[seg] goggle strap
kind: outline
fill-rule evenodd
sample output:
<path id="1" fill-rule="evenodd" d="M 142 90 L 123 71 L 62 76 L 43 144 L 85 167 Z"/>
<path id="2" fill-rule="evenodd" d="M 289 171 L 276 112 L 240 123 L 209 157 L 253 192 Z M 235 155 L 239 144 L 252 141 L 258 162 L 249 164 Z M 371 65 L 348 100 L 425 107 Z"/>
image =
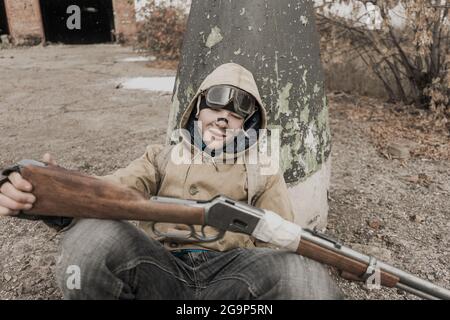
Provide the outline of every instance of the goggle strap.
<path id="1" fill-rule="evenodd" d="M 199 117 L 200 109 L 200 105 L 201 101 L 202 93 L 200 93 L 197 99 L 196 113 L 195 117 L 197 118 Z"/>

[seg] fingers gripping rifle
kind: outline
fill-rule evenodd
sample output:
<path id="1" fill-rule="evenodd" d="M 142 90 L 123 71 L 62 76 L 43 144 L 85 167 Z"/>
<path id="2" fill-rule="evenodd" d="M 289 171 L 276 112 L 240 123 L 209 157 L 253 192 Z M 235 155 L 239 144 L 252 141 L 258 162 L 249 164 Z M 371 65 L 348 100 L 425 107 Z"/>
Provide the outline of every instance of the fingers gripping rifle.
<path id="1" fill-rule="evenodd" d="M 380 285 L 398 288 L 426 299 L 450 299 L 450 291 L 368 256 L 351 249 L 324 235 L 301 227 L 280 217 L 271 211 L 259 209 L 223 196 L 218 196 L 208 201 L 185 200 L 163 197 L 152 197 L 150 201 L 137 191 L 76 172 L 30 160 L 23 160 L 16 165 L 3 171 L 0 180 L 0 185 L 7 180 L 7 175 L 14 171 L 20 172 L 22 176 L 32 184 L 36 201 L 32 209 L 22 213 L 26 215 L 47 216 L 64 216 L 76 218 L 87 218 L 152 221 L 155 233 L 166 238 L 187 242 L 202 242 L 219 240 L 227 231 L 243 233 L 306 257 L 335 267 L 352 278 L 367 281 L 375 279 Z M 176 234 L 159 233 L 155 227 L 157 223 L 173 223 L 190 225 L 190 233 L 181 237 Z M 218 233 L 213 237 L 205 235 L 204 228 L 207 226 L 217 229 Z M 201 234 L 197 233 L 193 225 L 202 226 Z"/>

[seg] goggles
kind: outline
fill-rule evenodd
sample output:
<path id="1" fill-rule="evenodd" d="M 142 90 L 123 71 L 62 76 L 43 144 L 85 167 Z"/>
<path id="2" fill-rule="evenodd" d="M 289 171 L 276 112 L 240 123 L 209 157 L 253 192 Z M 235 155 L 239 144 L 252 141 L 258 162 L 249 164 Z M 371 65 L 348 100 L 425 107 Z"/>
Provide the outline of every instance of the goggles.
<path id="1" fill-rule="evenodd" d="M 206 104 L 209 107 L 215 109 L 224 108 L 233 112 L 239 115 L 245 119 L 249 118 L 257 109 L 256 102 L 255 98 L 250 94 L 243 90 L 231 86 L 223 85 L 218 86 L 214 86 L 208 89 L 205 96 Z"/>

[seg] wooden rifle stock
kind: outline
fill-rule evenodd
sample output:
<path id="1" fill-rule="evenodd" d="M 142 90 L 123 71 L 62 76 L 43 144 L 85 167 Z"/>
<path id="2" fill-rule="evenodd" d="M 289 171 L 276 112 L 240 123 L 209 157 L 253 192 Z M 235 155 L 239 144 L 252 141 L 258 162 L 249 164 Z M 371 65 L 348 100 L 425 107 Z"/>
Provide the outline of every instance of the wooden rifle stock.
<path id="1" fill-rule="evenodd" d="M 349 280 L 356 281 L 364 281 L 362 277 L 367 271 L 368 266 L 369 265 L 335 252 L 334 251 L 316 244 L 307 240 L 301 239 L 300 243 L 296 252 L 298 254 L 319 262 L 335 267 L 342 272 L 341 276 Z M 388 287 L 395 287 L 399 281 L 401 279 L 381 269 L 380 274 L 380 285 Z"/>
<path id="2" fill-rule="evenodd" d="M 204 225 L 204 208 L 190 207 L 177 204 L 162 204 L 151 201 L 146 198 L 138 191 L 77 172 L 50 165 L 43 167 L 29 165 L 21 168 L 20 172 L 24 179 L 28 180 L 33 186 L 32 193 L 37 197 L 32 209 L 24 212 L 26 214 L 45 216 L 64 216 L 78 218 L 86 218 L 107 219 L 152 221 L 200 225 Z"/>

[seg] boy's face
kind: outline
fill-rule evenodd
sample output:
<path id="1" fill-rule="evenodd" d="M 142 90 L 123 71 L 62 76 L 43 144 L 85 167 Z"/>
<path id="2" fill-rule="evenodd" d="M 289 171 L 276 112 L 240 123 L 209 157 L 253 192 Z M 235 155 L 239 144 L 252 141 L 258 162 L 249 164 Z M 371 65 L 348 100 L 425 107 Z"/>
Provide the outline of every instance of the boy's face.
<path id="1" fill-rule="evenodd" d="M 244 119 L 240 115 L 225 109 L 219 109 L 205 108 L 200 111 L 198 120 L 201 124 L 203 140 L 209 149 L 215 149 L 222 148 L 224 144 L 228 143 L 243 127 Z"/>

